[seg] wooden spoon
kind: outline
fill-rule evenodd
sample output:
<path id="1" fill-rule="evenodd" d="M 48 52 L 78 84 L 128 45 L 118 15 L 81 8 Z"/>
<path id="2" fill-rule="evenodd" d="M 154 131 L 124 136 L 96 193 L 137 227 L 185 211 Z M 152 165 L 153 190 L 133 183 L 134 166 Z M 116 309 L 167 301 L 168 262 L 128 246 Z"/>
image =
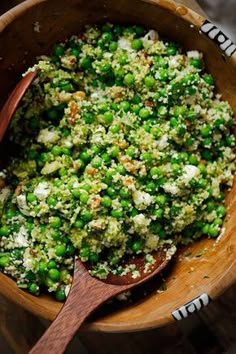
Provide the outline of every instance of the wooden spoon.
<path id="1" fill-rule="evenodd" d="M 36 71 L 30 72 L 22 78 L 11 93 L 0 112 L 0 142 L 1 142 L 12 117 L 13 116 L 18 105 L 20 101 L 24 95 L 26 91 L 31 84 L 35 77 L 36 77 L 38 73 L 37 69 Z"/>
<path id="2" fill-rule="evenodd" d="M 79 328 L 89 315 L 99 306 L 109 299 L 120 293 L 132 288 L 143 283 L 157 274 L 167 265 L 171 257 L 168 253 L 169 244 L 152 254 L 155 261 L 149 268 L 147 272 L 145 268 L 145 261 L 144 256 L 137 256 L 129 259 L 124 263 L 127 265 L 135 264 L 141 275 L 137 278 L 132 278 L 132 271 L 123 276 L 109 274 L 106 280 L 100 280 L 90 275 L 88 269 L 87 264 L 82 263 L 79 259 L 75 260 L 74 276 L 70 292 L 64 305 L 54 321 L 41 338 L 31 350 L 29 354 L 63 354 L 68 345 Z"/>

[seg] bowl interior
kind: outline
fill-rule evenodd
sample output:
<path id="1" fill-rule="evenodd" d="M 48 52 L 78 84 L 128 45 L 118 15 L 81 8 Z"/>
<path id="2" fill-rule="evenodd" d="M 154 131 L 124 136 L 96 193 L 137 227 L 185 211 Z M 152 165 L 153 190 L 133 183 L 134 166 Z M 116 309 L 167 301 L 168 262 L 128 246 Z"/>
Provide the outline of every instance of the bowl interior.
<path id="1" fill-rule="evenodd" d="M 0 88 L 0 101 L 3 102 L 23 71 L 35 62 L 38 55 L 49 53 L 55 43 L 64 40 L 73 34 L 79 33 L 84 25 L 106 21 L 124 23 L 137 23 L 157 30 L 160 35 L 180 43 L 186 49 L 203 51 L 207 69 L 215 78 L 218 91 L 222 94 L 224 99 L 228 100 L 236 113 L 236 66 L 231 59 L 225 60 L 220 49 L 210 39 L 199 33 L 199 26 L 192 26 L 188 20 L 200 25 L 202 20 L 200 16 L 186 10 L 182 13 L 186 19 L 175 14 L 179 12 L 179 6 L 167 1 L 119 0 L 72 0 L 68 1 L 60 0 L 40 0 L 36 1 L 28 0 L 13 11 L 14 16 L 5 16 L 4 21 L 0 21 L 0 68 L 1 83 Z M 146 297 L 137 297 L 138 301 L 114 311 L 102 312 L 84 326 L 91 330 L 112 331 L 127 331 L 160 326 L 173 320 L 172 313 L 175 309 L 204 293 L 213 298 L 225 289 L 235 278 L 235 252 L 236 243 L 234 235 L 235 231 L 234 221 L 236 216 L 234 195 L 236 190 L 236 184 L 227 198 L 228 212 L 224 227 L 225 231 L 218 243 L 213 240 L 204 239 L 179 252 L 178 258 L 164 274 L 167 290 L 160 292 L 158 279 L 152 283 L 152 289 Z M 49 319 L 53 319 L 62 305 L 46 295 L 37 298 L 18 289 L 13 281 L 0 273 L 0 291 L 13 300 L 18 302 L 36 314 Z M 3 143 L 0 147 L 0 160 L 7 157 L 8 147 Z M 200 251 L 204 253 L 200 257 L 196 257 Z M 39 25 L 40 31 L 35 30 Z"/>

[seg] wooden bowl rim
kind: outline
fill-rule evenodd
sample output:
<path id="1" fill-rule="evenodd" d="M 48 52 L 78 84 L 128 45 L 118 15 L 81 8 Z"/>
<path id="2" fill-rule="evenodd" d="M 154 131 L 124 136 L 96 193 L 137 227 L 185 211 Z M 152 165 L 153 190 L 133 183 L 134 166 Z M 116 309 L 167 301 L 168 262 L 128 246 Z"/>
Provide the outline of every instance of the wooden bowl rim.
<path id="1" fill-rule="evenodd" d="M 56 317 L 56 312 L 50 309 L 50 300 L 46 295 L 44 298 L 44 304 L 40 304 L 38 300 L 36 306 L 35 301 L 35 297 L 32 295 L 23 291 L 16 286 L 16 282 L 7 276 L 0 272 L 0 283 L 4 281 L 5 287 L 0 286 L 0 293 L 22 306 L 36 315 L 52 320 Z M 121 332 L 127 331 L 126 332 L 146 329 L 163 326 L 175 321 L 169 312 L 168 314 L 160 319 L 155 319 L 147 320 L 142 323 L 133 321 L 133 325 L 126 325 L 125 327 L 117 323 L 114 325 L 103 320 L 103 318 L 94 320 L 96 321 L 86 323 L 83 327 L 86 331 Z M 184 5 L 179 4 L 172 0 L 140 0 L 140 2 L 144 2 L 156 5 L 173 13 L 195 26 L 200 30 L 203 24 L 207 21 L 206 17 Z M 21 16 L 24 12 L 33 7 L 49 0 L 25 0 L 24 2 L 14 7 L 0 17 L 0 33 L 17 18 Z M 208 294 L 212 299 L 218 296 L 236 281 L 236 258 L 230 268 L 226 270 L 217 284 L 208 289 Z M 225 58 L 228 60 L 236 67 L 236 51 L 231 57 Z M 58 312 L 63 305 L 58 302 Z M 110 0 L 104 0 L 105 3 Z"/>

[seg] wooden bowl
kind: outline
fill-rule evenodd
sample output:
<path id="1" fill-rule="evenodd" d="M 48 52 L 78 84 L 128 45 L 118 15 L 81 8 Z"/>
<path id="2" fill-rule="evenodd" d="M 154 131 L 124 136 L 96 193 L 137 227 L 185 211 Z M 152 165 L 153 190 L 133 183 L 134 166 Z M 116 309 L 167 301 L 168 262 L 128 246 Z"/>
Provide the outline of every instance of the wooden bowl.
<path id="1" fill-rule="evenodd" d="M 55 43 L 79 32 L 82 27 L 86 24 L 105 21 L 142 24 L 150 28 L 154 28 L 162 35 L 180 43 L 187 49 L 197 49 L 204 53 L 207 68 L 215 77 L 218 90 L 231 105 L 236 113 L 236 61 L 235 46 L 206 19 L 183 6 L 178 5 L 171 1 L 152 0 L 148 1 L 140 0 L 72 0 L 68 1 L 60 0 L 27 0 L 4 15 L 0 19 L 0 75 L 1 79 L 0 92 L 0 98 L 3 102 L 20 75 L 29 66 L 34 63 L 37 55 L 47 53 Z M 141 330 L 164 325 L 176 319 L 180 319 L 208 304 L 209 300 L 214 299 L 235 281 L 236 275 L 236 200 L 234 196 L 236 191 L 236 183 L 227 198 L 228 207 L 227 220 L 224 225 L 225 231 L 219 241 L 204 239 L 181 251 L 178 260 L 172 264 L 166 275 L 166 291 L 158 292 L 157 280 L 148 296 L 142 297 L 131 305 L 116 310 L 112 309 L 108 315 L 102 312 L 85 325 L 86 329 L 91 330 L 112 332 Z M 48 296 L 35 297 L 17 288 L 14 281 L 0 273 L 0 292 L 7 297 L 23 306 L 35 314 L 51 320 L 55 318 L 62 305 Z M 202 257 L 197 257 L 199 251 L 203 251 Z M 190 252 L 190 257 L 183 256 Z M 40 32 L 36 31 L 39 26 Z"/>

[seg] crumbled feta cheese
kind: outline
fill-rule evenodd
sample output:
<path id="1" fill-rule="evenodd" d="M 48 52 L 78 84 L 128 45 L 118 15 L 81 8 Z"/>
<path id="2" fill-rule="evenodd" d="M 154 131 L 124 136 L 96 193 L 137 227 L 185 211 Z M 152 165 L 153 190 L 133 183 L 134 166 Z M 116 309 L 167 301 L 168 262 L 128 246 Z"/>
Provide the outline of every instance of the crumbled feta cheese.
<path id="1" fill-rule="evenodd" d="M 49 129 L 45 128 L 40 131 L 38 136 L 37 138 L 37 142 L 41 143 L 46 144 L 54 143 L 58 141 L 60 137 L 58 133 L 54 131 L 50 131 Z"/>
<path id="2" fill-rule="evenodd" d="M 175 195 L 179 193 L 179 189 L 176 184 L 168 182 L 163 185 L 163 190 L 164 188 L 165 192 L 169 193 L 173 195 Z"/>
<path id="3" fill-rule="evenodd" d="M 20 229 L 16 236 L 14 241 L 15 241 L 16 248 L 17 247 L 27 247 L 29 245 L 28 242 L 27 237 L 28 239 L 28 233 L 25 227 L 22 225 L 20 228 Z"/>
<path id="4" fill-rule="evenodd" d="M 122 37 L 118 40 L 118 46 L 121 50 L 122 49 L 129 51 L 132 51 L 131 44 L 130 40 L 126 38 Z"/>
<path id="5" fill-rule="evenodd" d="M 158 147 L 161 151 L 162 150 L 166 147 L 167 147 L 169 143 L 168 142 L 168 136 L 169 135 L 165 134 L 159 139 L 158 143 Z"/>
<path id="6" fill-rule="evenodd" d="M 201 55 L 200 52 L 199 52 L 195 50 L 193 51 L 189 51 L 187 52 L 187 56 L 190 58 L 200 58 Z"/>
<path id="7" fill-rule="evenodd" d="M 146 208 L 148 206 L 154 201 L 152 196 L 148 193 L 141 191 L 135 190 L 133 193 L 133 199 L 135 204 L 137 208 L 141 210 Z"/>
<path id="8" fill-rule="evenodd" d="M 24 194 L 21 194 L 16 197 L 16 198 L 18 206 L 21 212 L 25 215 L 29 215 L 29 209 L 27 204 L 26 197 Z"/>
<path id="9" fill-rule="evenodd" d="M 183 174 L 186 181 L 190 181 L 192 178 L 197 177 L 200 175 L 200 169 L 193 165 L 185 165 L 183 168 L 183 170 L 184 174 Z"/>
<path id="10" fill-rule="evenodd" d="M 47 198 L 50 193 L 50 189 L 48 183 L 46 182 L 40 182 L 36 188 L 35 187 L 34 193 L 36 197 L 40 200 L 43 200 Z"/>

